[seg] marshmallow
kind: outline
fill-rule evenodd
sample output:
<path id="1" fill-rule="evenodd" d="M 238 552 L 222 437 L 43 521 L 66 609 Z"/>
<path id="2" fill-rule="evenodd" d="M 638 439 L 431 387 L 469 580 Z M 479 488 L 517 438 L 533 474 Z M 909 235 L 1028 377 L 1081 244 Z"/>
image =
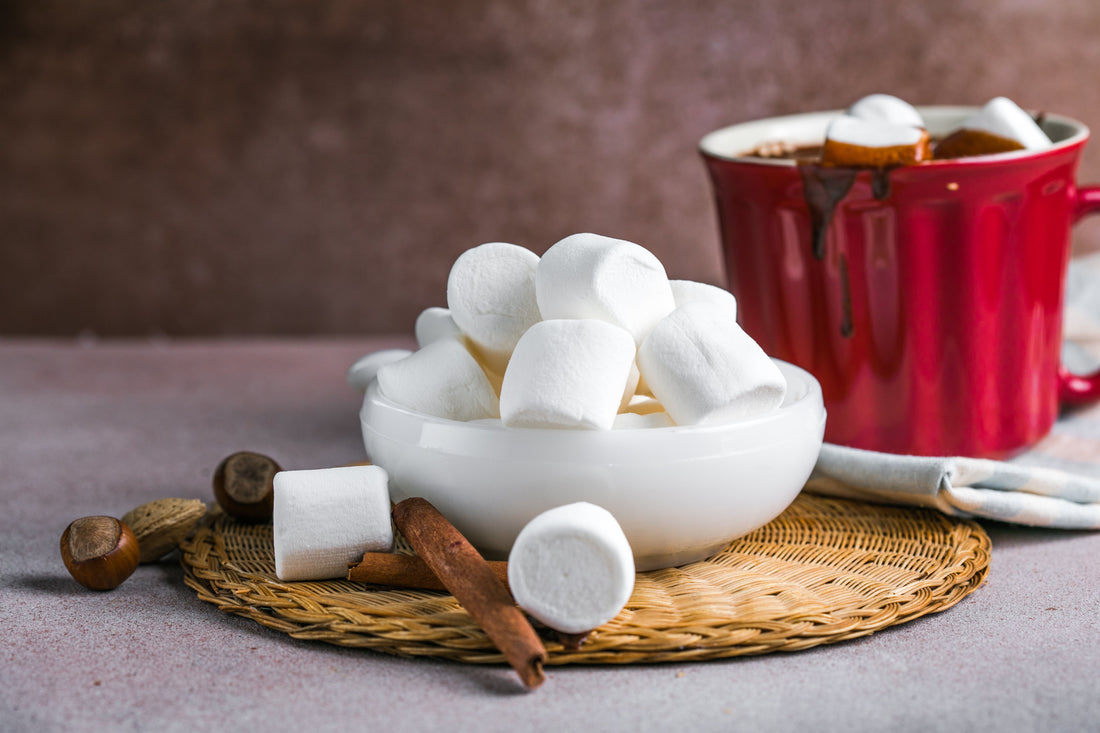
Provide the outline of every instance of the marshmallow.
<path id="1" fill-rule="evenodd" d="M 449 309 L 440 307 L 429 307 L 420 313 L 416 320 L 414 328 L 415 337 L 419 347 L 423 347 L 442 338 L 456 338 L 461 337 L 462 333 L 452 317 Z"/>
<path id="2" fill-rule="evenodd" d="M 381 394 L 394 402 L 416 412 L 462 421 L 499 416 L 498 397 L 485 373 L 474 357 L 458 339 L 442 339 L 425 346 L 406 358 L 383 366 L 376 375 Z"/>
<path id="3" fill-rule="evenodd" d="M 649 413 L 627 412 L 618 413 L 613 420 L 612 430 L 642 429 L 668 427 L 675 426 L 672 420 L 665 411 L 657 411 Z"/>
<path id="4" fill-rule="evenodd" d="M 716 286 L 689 280 L 670 280 L 676 308 L 690 302 L 708 302 L 726 310 L 730 321 L 736 323 L 737 315 L 737 303 L 734 295 L 727 290 Z"/>
<path id="5" fill-rule="evenodd" d="M 841 115 L 831 120 L 827 128 L 822 160 L 823 165 L 865 167 L 877 167 L 911 165 L 931 158 L 930 139 L 927 131 L 913 126 L 896 124 L 879 120 L 868 120 L 846 115 Z"/>
<path id="6" fill-rule="evenodd" d="M 621 408 L 620 413 L 627 412 L 643 415 L 660 412 L 664 412 L 664 408 L 659 401 L 650 395 L 634 395 L 625 407 Z"/>
<path id="7" fill-rule="evenodd" d="M 447 281 L 447 303 L 453 320 L 491 367 L 498 372 L 503 372 L 511 352 L 521 335 L 540 318 L 535 292 L 535 273 L 540 257 L 519 245 L 491 241 L 468 250 L 458 257 L 452 267 Z"/>
<path id="8" fill-rule="evenodd" d="M 500 398 L 500 416 L 505 427 L 610 429 L 625 393 L 636 351 L 633 338 L 623 328 L 595 319 L 552 319 L 537 323 L 526 332 L 517 344 L 504 376 Z"/>
<path id="9" fill-rule="evenodd" d="M 310 470 L 280 471 L 273 478 L 273 534 L 276 577 L 284 581 L 346 578 L 348 563 L 359 560 L 366 551 L 391 551 L 393 542 L 387 472 L 381 467 L 370 465 Z"/>
<path id="10" fill-rule="evenodd" d="M 550 628 L 565 633 L 583 633 L 599 627 L 617 616 L 630 598 L 635 583 L 635 565 L 629 543 L 616 519 L 605 509 L 586 502 L 577 502 L 543 512 L 527 523 L 516 538 L 508 558 L 508 582 L 514 598 L 520 608 Z"/>
<path id="11" fill-rule="evenodd" d="M 1053 143 L 1031 116 L 1012 101 L 1004 97 L 998 97 L 991 100 L 975 114 L 964 120 L 959 129 L 946 137 L 937 146 L 936 155 L 942 158 L 964 157 L 969 155 L 990 154 L 1022 149 L 1038 150 L 1050 147 Z"/>
<path id="12" fill-rule="evenodd" d="M 925 124 L 921 114 L 909 103 L 893 95 L 877 93 L 866 96 L 851 105 L 846 113 L 850 116 L 870 121 L 886 122 L 897 125 L 905 125 L 918 128 L 924 128 Z"/>
<path id="13" fill-rule="evenodd" d="M 619 405 L 618 411 L 621 412 L 625 410 L 633 399 L 641 381 L 640 376 L 640 371 L 637 366 L 636 361 L 632 360 L 628 376 Z"/>
<path id="14" fill-rule="evenodd" d="M 536 294 L 539 309 L 543 319 L 599 319 L 625 328 L 639 344 L 655 323 L 674 309 L 675 303 L 664 267 L 652 253 L 639 245 L 623 240 L 587 233 L 580 233 L 564 238 L 549 248 L 542 257 L 536 272 Z"/>
<path id="15" fill-rule="evenodd" d="M 365 391 L 370 382 L 374 379 L 379 369 L 387 364 L 397 361 L 411 355 L 412 351 L 405 349 L 387 349 L 370 353 L 360 358 L 349 367 L 346 377 L 347 382 L 351 387 L 360 391 Z"/>
<path id="16" fill-rule="evenodd" d="M 781 405 L 786 389 L 786 382 L 781 372 L 758 345 L 736 323 L 730 323 L 722 310 L 706 303 L 688 303 L 675 311 L 656 325 L 637 353 L 637 361 L 646 383 L 677 425 L 724 423 L 771 410 Z"/>

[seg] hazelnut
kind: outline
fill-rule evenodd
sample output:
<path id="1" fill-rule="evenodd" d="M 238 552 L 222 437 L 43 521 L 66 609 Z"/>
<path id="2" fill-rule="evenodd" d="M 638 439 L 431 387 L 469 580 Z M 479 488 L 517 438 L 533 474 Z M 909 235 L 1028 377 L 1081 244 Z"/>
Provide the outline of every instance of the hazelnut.
<path id="1" fill-rule="evenodd" d="M 278 463 L 265 455 L 248 451 L 240 451 L 227 456 L 218 466 L 213 476 L 213 491 L 218 502 L 228 515 L 242 521 L 256 523 L 268 522 L 272 519 L 273 505 L 273 479 L 275 474 L 282 470 Z"/>
<path id="2" fill-rule="evenodd" d="M 140 564 L 148 563 L 156 561 L 176 548 L 206 513 L 206 505 L 199 499 L 164 498 L 154 500 L 138 506 L 122 516 L 122 522 L 131 528 L 138 541 L 140 549 Z"/>
<path id="3" fill-rule="evenodd" d="M 132 574 L 139 564 L 140 551 L 138 541 L 132 530 L 117 518 L 105 516 L 90 516 L 75 520 L 65 529 L 60 541 L 60 551 L 65 566 L 76 581 L 87 588 L 94 590 L 111 590 L 118 586 Z"/>

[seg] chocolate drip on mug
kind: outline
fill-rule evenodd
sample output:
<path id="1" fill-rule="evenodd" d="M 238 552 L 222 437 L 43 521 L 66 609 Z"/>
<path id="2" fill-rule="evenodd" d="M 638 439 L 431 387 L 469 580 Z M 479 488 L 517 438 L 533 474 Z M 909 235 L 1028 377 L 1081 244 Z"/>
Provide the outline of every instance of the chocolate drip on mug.
<path id="1" fill-rule="evenodd" d="M 862 168 L 822 166 L 812 162 L 803 162 L 798 165 L 802 179 L 804 198 L 811 217 L 812 249 L 814 257 L 821 262 L 825 256 L 827 232 L 836 208 L 850 190 Z M 846 255 L 841 252 L 839 261 L 842 319 L 840 330 L 845 339 L 851 337 L 854 331 L 849 273 Z M 870 169 L 872 194 L 876 200 L 884 200 L 890 196 L 890 166 Z"/>
<path id="2" fill-rule="evenodd" d="M 840 326 L 840 332 L 843 337 L 850 338 L 854 333 L 852 299 L 847 257 L 842 252 L 839 257 L 839 271 L 841 290 L 841 300 L 842 318 Z"/>
<path id="3" fill-rule="evenodd" d="M 871 170 L 872 184 L 872 194 L 876 200 L 881 201 L 889 197 L 891 188 L 890 175 L 891 167 L 882 167 Z"/>
<path id="4" fill-rule="evenodd" d="M 827 167 L 809 163 L 798 165 L 802 180 L 804 197 L 810 214 L 811 224 L 813 256 L 818 260 L 824 260 L 826 235 L 836 207 L 851 189 L 859 170 L 851 168 Z"/>

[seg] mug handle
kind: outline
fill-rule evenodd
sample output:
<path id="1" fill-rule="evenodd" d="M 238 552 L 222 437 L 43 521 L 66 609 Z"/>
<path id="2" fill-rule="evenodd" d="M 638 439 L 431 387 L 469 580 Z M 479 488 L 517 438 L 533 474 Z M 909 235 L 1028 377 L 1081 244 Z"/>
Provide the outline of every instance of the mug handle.
<path id="1" fill-rule="evenodd" d="M 1100 370 L 1088 375 L 1079 375 L 1071 372 L 1062 364 L 1058 373 L 1060 403 L 1067 405 L 1080 405 L 1100 399 Z M 1079 187 L 1072 215 L 1072 223 L 1075 224 L 1089 214 L 1100 213 L 1100 185 Z"/>

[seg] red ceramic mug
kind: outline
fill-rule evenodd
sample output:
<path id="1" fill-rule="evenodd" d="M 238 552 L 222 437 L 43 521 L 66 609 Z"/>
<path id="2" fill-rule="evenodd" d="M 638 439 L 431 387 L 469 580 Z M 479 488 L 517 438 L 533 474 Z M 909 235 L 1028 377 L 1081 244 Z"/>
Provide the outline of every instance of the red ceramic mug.
<path id="1" fill-rule="evenodd" d="M 1083 124 L 1061 116 L 1045 115 L 1041 124 L 1055 144 L 1049 149 L 932 162 L 884 171 L 830 169 L 744 155 L 766 142 L 820 143 L 832 111 L 755 121 L 722 129 L 705 136 L 699 145 L 713 185 L 730 288 L 738 298 L 740 323 L 770 355 L 801 365 L 820 380 L 828 413 L 825 440 L 838 444 L 902 454 L 1005 457 L 1036 442 L 1051 429 L 1061 404 L 1100 399 L 1100 375 L 1072 376 L 1060 364 L 1062 313 L 1072 225 L 1086 214 L 1100 211 L 1100 186 L 1078 187 L 1074 174 L 1089 132 Z M 933 137 L 954 129 L 975 108 L 929 107 L 920 110 Z"/>

